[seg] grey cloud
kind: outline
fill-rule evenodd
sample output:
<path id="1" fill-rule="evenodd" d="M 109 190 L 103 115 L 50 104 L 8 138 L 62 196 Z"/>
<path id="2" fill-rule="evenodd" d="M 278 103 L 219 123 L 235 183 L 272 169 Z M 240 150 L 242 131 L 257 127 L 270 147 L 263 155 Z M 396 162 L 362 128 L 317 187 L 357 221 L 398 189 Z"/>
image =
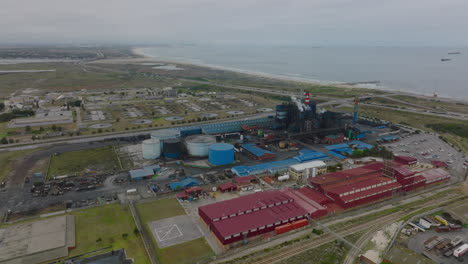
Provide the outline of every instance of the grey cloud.
<path id="1" fill-rule="evenodd" d="M 386 1 L 366 0 L 212 0 L 69 0 L 2 0 L 0 11 L 0 43 L 29 43 L 33 42 L 80 43 L 118 43 L 141 44 L 180 42 L 207 43 L 320 44 L 419 45 L 468 45 L 468 23 L 464 15 L 468 7 L 468 1 L 460 0 L 390 0 Z"/>

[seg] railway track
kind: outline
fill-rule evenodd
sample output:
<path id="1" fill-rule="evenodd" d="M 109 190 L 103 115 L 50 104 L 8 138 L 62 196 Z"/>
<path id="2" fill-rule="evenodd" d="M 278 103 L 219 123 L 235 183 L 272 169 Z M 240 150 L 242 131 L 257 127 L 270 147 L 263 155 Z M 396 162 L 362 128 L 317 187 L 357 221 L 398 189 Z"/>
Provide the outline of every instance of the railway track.
<path id="1" fill-rule="evenodd" d="M 328 233 L 319 237 L 315 240 L 308 242 L 303 243 L 300 245 L 291 248 L 284 251 L 271 256 L 266 257 L 262 259 L 254 261 L 248 263 L 265 264 L 269 264 L 278 262 L 303 252 L 330 242 L 337 238 L 333 235 Z M 397 212 L 375 220 L 370 223 L 366 223 L 351 227 L 346 227 L 336 231 L 340 236 L 344 237 L 363 230 L 367 229 L 371 226 L 372 227 L 377 226 L 381 227 L 382 223 L 392 222 L 402 217 L 405 213 L 401 212 Z"/>

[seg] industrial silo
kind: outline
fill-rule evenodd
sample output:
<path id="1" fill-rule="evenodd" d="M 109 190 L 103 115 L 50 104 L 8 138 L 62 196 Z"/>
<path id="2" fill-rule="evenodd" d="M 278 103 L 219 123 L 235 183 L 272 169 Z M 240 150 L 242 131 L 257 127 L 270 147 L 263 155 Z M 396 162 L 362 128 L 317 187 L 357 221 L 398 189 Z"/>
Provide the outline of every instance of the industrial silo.
<path id="1" fill-rule="evenodd" d="M 223 143 L 215 143 L 217 144 L 212 144 L 209 148 L 209 158 L 208 160 L 211 164 L 216 165 L 221 165 L 232 164 L 234 161 L 234 146 L 229 144 Z"/>
<path id="2" fill-rule="evenodd" d="M 208 156 L 209 150 L 209 146 L 216 143 L 216 137 L 209 135 L 194 135 L 186 138 L 185 141 L 188 153 L 190 156 L 194 156 L 199 157 Z"/>
<path id="3" fill-rule="evenodd" d="M 276 108 L 276 119 L 280 122 L 285 122 L 287 118 L 287 107 L 284 105 L 277 105 Z"/>
<path id="4" fill-rule="evenodd" d="M 142 146 L 143 158 L 148 159 L 156 159 L 160 157 L 161 151 L 160 140 L 156 139 L 147 139 L 142 142 Z"/>
<path id="5" fill-rule="evenodd" d="M 179 158 L 182 153 L 184 149 L 184 147 L 180 139 L 178 138 L 174 138 L 170 139 L 167 139 L 163 141 L 163 153 L 164 157 L 169 158 Z"/>
<path id="6" fill-rule="evenodd" d="M 179 138 L 180 136 L 180 131 L 173 129 L 160 129 L 162 130 L 157 130 L 152 132 L 151 135 L 151 139 L 155 139 L 160 140 L 161 144 L 160 145 L 160 151 L 163 151 L 164 140 L 169 139 Z"/>

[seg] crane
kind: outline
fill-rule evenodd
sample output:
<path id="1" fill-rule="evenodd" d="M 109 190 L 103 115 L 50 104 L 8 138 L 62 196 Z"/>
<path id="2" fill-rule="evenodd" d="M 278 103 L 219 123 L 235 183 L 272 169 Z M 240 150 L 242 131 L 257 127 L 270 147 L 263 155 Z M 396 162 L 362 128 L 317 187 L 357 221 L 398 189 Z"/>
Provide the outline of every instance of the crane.
<path id="1" fill-rule="evenodd" d="M 353 118 L 352 122 L 353 126 L 356 126 L 358 119 L 359 100 L 359 98 L 357 97 L 355 97 L 354 102 Z"/>

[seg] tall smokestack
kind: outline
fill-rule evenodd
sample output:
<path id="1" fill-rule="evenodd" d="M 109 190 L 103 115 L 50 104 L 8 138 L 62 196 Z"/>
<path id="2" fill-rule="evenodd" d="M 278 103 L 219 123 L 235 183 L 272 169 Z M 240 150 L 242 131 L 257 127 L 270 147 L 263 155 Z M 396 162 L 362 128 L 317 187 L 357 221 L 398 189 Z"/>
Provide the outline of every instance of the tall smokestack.
<path id="1" fill-rule="evenodd" d="M 305 95 L 304 103 L 307 105 L 311 104 L 310 103 L 310 94 L 311 93 L 307 92 L 303 95 Z"/>

